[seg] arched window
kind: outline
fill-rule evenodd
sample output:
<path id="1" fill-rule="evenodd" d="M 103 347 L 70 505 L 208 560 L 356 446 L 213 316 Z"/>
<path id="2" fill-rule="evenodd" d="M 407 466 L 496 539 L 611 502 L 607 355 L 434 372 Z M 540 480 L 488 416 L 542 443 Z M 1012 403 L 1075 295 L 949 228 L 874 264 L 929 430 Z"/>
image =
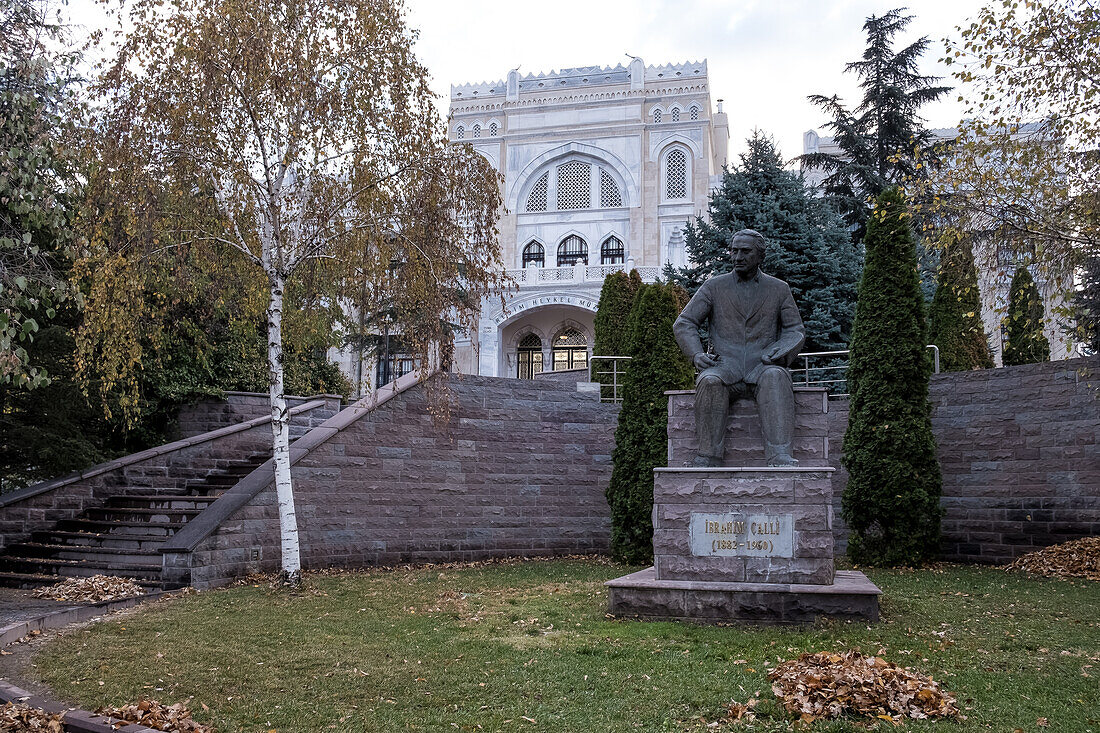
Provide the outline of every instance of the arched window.
<path id="1" fill-rule="evenodd" d="M 688 197 L 688 179 L 687 156 L 682 148 L 675 148 L 667 154 L 665 166 L 665 199 L 684 199 Z"/>
<path id="2" fill-rule="evenodd" d="M 678 122 L 680 119 L 680 108 L 673 108 L 670 114 L 671 120 L 673 122 Z"/>
<path id="3" fill-rule="evenodd" d="M 558 181 L 557 206 L 558 210 L 579 209 L 586 209 L 591 207 L 591 165 L 577 160 L 571 160 L 558 167 L 557 172 Z"/>
<path id="4" fill-rule="evenodd" d="M 548 176 L 548 172 L 542 175 L 536 182 L 530 191 L 525 209 L 528 212 L 543 212 L 547 210 Z"/>
<path id="5" fill-rule="evenodd" d="M 472 128 L 472 137 L 477 138 L 481 138 L 481 126 L 479 123 L 475 123 Z"/>
<path id="6" fill-rule="evenodd" d="M 544 262 L 545 254 L 543 245 L 536 241 L 532 241 L 525 246 L 522 255 L 522 266 L 525 268 L 531 265 L 538 267 L 544 267 Z"/>
<path id="7" fill-rule="evenodd" d="M 624 261 L 624 246 L 621 240 L 614 236 L 609 236 L 601 245 L 601 257 L 600 262 L 605 265 L 610 264 L 622 264 Z"/>
<path id="8" fill-rule="evenodd" d="M 552 343 L 552 366 L 554 371 L 587 368 L 587 342 L 583 334 L 573 328 L 566 328 L 561 331 Z"/>
<path id="9" fill-rule="evenodd" d="M 543 361 L 542 342 L 538 334 L 530 333 L 522 338 L 518 345 L 517 356 L 517 377 L 521 379 L 533 379 L 535 374 L 543 372 Z"/>
<path id="10" fill-rule="evenodd" d="M 456 128 L 455 134 L 457 139 L 464 139 L 465 133 L 465 128 L 461 125 Z"/>
<path id="11" fill-rule="evenodd" d="M 653 123 L 661 123 L 662 119 L 662 113 L 659 108 L 655 108 L 652 113 L 653 117 Z"/>
<path id="12" fill-rule="evenodd" d="M 497 122 L 494 121 L 489 124 L 489 136 L 494 137 L 498 135 L 499 128 Z"/>
<path id="13" fill-rule="evenodd" d="M 613 177 L 605 170 L 601 169 L 601 206 L 606 208 L 609 207 L 622 207 L 622 198 L 621 193 Z"/>
<path id="14" fill-rule="evenodd" d="M 587 245 L 584 239 L 577 235 L 570 235 L 559 244 L 556 263 L 557 267 L 571 266 L 581 262 L 588 265 L 588 256 Z"/>
<path id="15" fill-rule="evenodd" d="M 699 119 L 700 114 L 699 107 L 695 105 L 690 107 L 689 116 L 691 121 L 696 121 Z"/>

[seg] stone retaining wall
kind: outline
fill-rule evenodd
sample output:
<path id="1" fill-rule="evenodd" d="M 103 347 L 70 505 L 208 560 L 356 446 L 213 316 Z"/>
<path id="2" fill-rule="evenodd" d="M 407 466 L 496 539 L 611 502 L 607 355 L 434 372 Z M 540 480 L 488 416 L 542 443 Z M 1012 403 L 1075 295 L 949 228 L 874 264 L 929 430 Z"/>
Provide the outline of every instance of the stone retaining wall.
<path id="1" fill-rule="evenodd" d="M 353 567 L 404 562 L 445 562 L 500 557 L 606 552 L 609 544 L 609 511 L 604 495 L 611 468 L 610 454 L 618 409 L 568 385 L 502 378 L 452 376 L 448 378 L 449 413 L 445 421 L 432 419 L 426 385 L 415 385 L 370 411 L 351 407 L 331 422 L 333 434 L 309 450 L 292 468 L 304 568 Z M 196 545 L 187 557 L 172 558 L 195 586 L 217 585 L 249 571 L 272 571 L 279 567 L 277 506 L 273 486 L 267 486 Z"/>
<path id="2" fill-rule="evenodd" d="M 1100 360 L 1093 358 L 935 375 L 931 380 L 930 397 L 933 407 L 932 420 L 943 477 L 943 558 L 954 562 L 1003 563 L 1034 549 L 1079 537 L 1100 535 Z M 840 498 L 848 477 L 840 463 L 848 413 L 847 400 L 830 401 L 831 464 L 839 470 L 834 474 L 837 544 L 838 554 L 844 551 L 847 531 L 840 516 Z"/>
<path id="3" fill-rule="evenodd" d="M 177 416 L 178 433 L 180 438 L 186 438 L 224 428 L 257 418 L 270 416 L 269 394 L 265 393 L 239 392 L 224 392 L 224 399 L 206 399 L 181 407 Z M 339 411 L 342 398 L 338 395 L 322 395 L 312 397 L 286 396 L 287 405 L 293 408 L 319 398 L 326 399 L 326 408 L 332 414 Z"/>

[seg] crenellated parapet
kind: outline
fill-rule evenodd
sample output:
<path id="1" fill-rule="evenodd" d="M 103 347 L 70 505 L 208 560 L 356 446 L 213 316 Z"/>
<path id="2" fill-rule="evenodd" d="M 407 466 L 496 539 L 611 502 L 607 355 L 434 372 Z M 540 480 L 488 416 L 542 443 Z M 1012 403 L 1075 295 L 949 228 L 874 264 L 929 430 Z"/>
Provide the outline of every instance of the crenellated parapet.
<path id="1" fill-rule="evenodd" d="M 628 85 L 633 91 L 641 91 L 644 85 L 662 82 L 686 81 L 690 79 L 707 79 L 707 60 L 660 65 L 646 66 L 639 59 L 635 59 L 630 65 L 576 67 L 522 75 L 515 69 L 503 80 L 451 85 L 451 103 L 504 97 L 513 100 L 522 94 L 534 94 L 608 85 Z"/>

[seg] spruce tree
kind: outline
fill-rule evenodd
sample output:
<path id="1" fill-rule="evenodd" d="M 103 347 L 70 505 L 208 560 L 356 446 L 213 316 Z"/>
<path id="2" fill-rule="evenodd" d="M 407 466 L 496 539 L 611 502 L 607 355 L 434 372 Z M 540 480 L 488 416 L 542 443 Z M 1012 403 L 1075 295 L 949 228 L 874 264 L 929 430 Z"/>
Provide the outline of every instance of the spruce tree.
<path id="1" fill-rule="evenodd" d="M 1043 332 L 1044 310 L 1042 299 L 1031 275 L 1026 266 L 1021 265 L 1015 272 L 1010 288 L 1009 301 L 1009 309 L 1005 320 L 1006 331 L 1002 362 L 1006 366 L 1043 362 L 1050 361 L 1050 345 Z"/>
<path id="2" fill-rule="evenodd" d="M 854 72 L 859 79 L 863 95 L 857 107 L 849 110 L 838 96 L 810 95 L 809 100 L 823 110 L 831 120 L 824 127 L 832 132 L 841 154 L 815 153 L 802 156 L 803 167 L 820 169 L 826 173 L 824 181 L 825 194 L 836 203 L 858 240 L 863 237 L 869 212 L 869 201 L 885 190 L 922 173 L 913 150 L 920 150 L 920 167 L 935 159 L 930 132 L 924 128 L 918 112 L 924 104 L 937 100 L 951 88 L 937 85 L 939 78 L 919 74 L 919 60 L 931 43 L 926 36 L 898 51 L 894 50 L 894 37 L 909 25 L 914 16 L 903 14 L 903 7 L 878 16 L 871 15 L 862 26 L 868 39 L 862 59 L 846 65 L 845 72 Z"/>
<path id="3" fill-rule="evenodd" d="M 672 325 L 682 307 L 674 286 L 657 283 L 639 287 L 628 320 L 630 362 L 625 375 L 622 406 L 616 431 L 612 475 L 606 494 L 611 511 L 611 553 L 616 559 L 633 564 L 643 564 L 652 561 L 652 536 L 653 468 L 667 465 L 667 390 L 689 388 L 693 381 L 694 370 L 682 353 L 673 335 Z"/>
<path id="4" fill-rule="evenodd" d="M 740 155 L 740 165 L 724 173 L 721 187 L 710 194 L 709 221 L 699 217 L 687 230 L 688 267 L 678 269 L 666 268 L 666 276 L 693 294 L 709 277 L 733 271 L 729 258 L 730 236 L 740 229 L 749 228 L 762 232 L 769 244 L 762 270 L 789 283 L 806 328 L 806 352 L 847 349 L 862 258 L 839 217 L 820 199 L 807 190 L 800 174 L 784 169 L 782 157 L 771 139 L 757 130 L 747 141 L 747 152 Z"/>
<path id="5" fill-rule="evenodd" d="M 992 368 L 994 364 L 980 315 L 980 297 L 977 281 L 977 274 L 971 248 L 964 242 L 952 241 L 940 261 L 937 287 L 930 309 L 930 342 L 939 347 L 941 371 L 962 371 L 974 369 Z"/>
<path id="6" fill-rule="evenodd" d="M 917 273 L 916 251 L 904 198 L 896 188 L 882 193 L 868 222 L 865 265 L 861 282 L 852 339 L 848 382 L 851 395 L 849 423 L 844 439 L 843 463 L 850 476 L 843 495 L 843 516 L 850 529 L 848 555 L 856 563 L 875 565 L 917 564 L 934 557 L 939 549 L 942 480 L 931 425 L 928 392 L 931 364 L 925 347 L 927 334 L 923 298 Z"/>
<path id="7" fill-rule="evenodd" d="M 1100 254 L 1086 255 L 1081 272 L 1081 287 L 1074 294 L 1071 308 L 1075 325 L 1073 332 L 1087 353 L 1100 354 Z"/>
<path id="8" fill-rule="evenodd" d="M 606 277 L 602 288 L 599 302 L 594 320 L 594 336 L 593 357 L 595 377 L 596 381 L 609 387 L 600 393 L 605 398 L 611 396 L 612 375 L 600 372 L 610 372 L 614 366 L 610 361 L 597 359 L 601 356 L 627 356 L 629 348 L 629 333 L 625 327 L 637 292 L 643 283 L 636 269 L 629 273 L 615 272 Z M 622 374 L 626 364 L 620 361 L 615 368 Z M 621 385 L 622 376 L 618 377 Z"/>

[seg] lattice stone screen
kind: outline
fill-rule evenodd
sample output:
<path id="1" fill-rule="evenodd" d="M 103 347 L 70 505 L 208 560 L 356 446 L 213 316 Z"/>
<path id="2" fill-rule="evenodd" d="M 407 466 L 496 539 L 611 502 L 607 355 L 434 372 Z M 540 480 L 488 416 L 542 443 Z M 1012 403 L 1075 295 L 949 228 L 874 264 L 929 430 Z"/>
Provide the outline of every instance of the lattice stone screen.
<path id="1" fill-rule="evenodd" d="M 666 199 L 680 199 L 687 198 L 687 161 L 685 152 L 680 149 L 674 149 L 668 155 L 666 161 Z"/>
<path id="2" fill-rule="evenodd" d="M 548 172 L 542 175 L 536 182 L 532 188 L 528 197 L 527 203 L 525 208 L 526 212 L 542 212 L 547 210 Z"/>
<path id="3" fill-rule="evenodd" d="M 557 208 L 561 210 L 590 208 L 591 204 L 591 168 L 589 164 L 578 161 L 570 161 L 558 167 L 558 185 Z"/>
<path id="4" fill-rule="evenodd" d="M 678 122 L 680 119 L 680 112 L 679 108 L 674 108 L 671 112 L 671 122 Z"/>
<path id="5" fill-rule="evenodd" d="M 612 176 L 605 171 L 601 169 L 601 207 L 622 207 L 622 198 L 618 187 Z"/>
<path id="6" fill-rule="evenodd" d="M 497 136 L 499 128 L 496 122 L 492 122 L 489 126 L 489 135 L 493 137 Z"/>
<path id="7" fill-rule="evenodd" d="M 699 108 L 693 105 L 690 109 L 690 120 L 695 121 L 699 120 Z"/>
<path id="8" fill-rule="evenodd" d="M 653 123 L 661 123 L 662 118 L 662 114 L 660 109 L 653 109 Z"/>

